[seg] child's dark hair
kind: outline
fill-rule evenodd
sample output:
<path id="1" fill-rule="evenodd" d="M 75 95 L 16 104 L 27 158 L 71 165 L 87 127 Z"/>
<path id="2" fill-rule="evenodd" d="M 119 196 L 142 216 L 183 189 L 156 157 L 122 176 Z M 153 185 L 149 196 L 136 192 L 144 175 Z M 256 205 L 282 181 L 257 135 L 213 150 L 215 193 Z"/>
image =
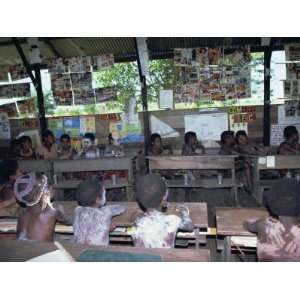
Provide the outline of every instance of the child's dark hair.
<path id="1" fill-rule="evenodd" d="M 11 176 L 15 175 L 19 166 L 17 161 L 12 159 L 8 159 L 6 160 L 2 160 L 0 163 L 0 171 L 1 169 L 0 176 L 0 183 L 4 183 L 9 181 L 10 176 Z"/>
<path id="2" fill-rule="evenodd" d="M 153 145 L 154 142 L 156 138 L 160 139 L 161 141 L 161 137 L 158 133 L 154 133 L 152 134 L 151 134 L 150 138 L 149 145 Z"/>
<path id="3" fill-rule="evenodd" d="M 296 127 L 291 125 L 292 126 L 289 126 L 285 127 L 284 131 L 283 135 L 284 133 L 284 137 L 285 139 L 289 139 L 293 134 L 298 134 L 298 131 Z"/>
<path id="4" fill-rule="evenodd" d="M 195 132 L 189 131 L 190 132 L 186 132 L 184 136 L 184 141 L 186 145 L 191 138 L 196 138 L 197 140 L 197 136 Z"/>
<path id="5" fill-rule="evenodd" d="M 138 201 L 140 205 L 143 210 L 159 208 L 167 189 L 164 180 L 160 174 L 147 174 L 149 175 L 142 176 L 137 180 L 136 189 L 136 196 Z"/>
<path id="6" fill-rule="evenodd" d="M 48 129 L 44 132 L 43 137 L 43 141 L 45 141 L 49 136 L 53 136 L 55 139 L 55 137 L 52 131 Z"/>
<path id="7" fill-rule="evenodd" d="M 32 143 L 32 141 L 30 137 L 31 136 L 21 136 L 19 139 L 20 143 L 22 144 L 26 142 L 27 141 L 31 143 Z"/>
<path id="8" fill-rule="evenodd" d="M 65 134 L 62 134 L 60 138 L 60 142 L 61 142 L 65 139 L 67 139 L 70 143 L 71 140 L 69 135 L 64 133 Z"/>
<path id="9" fill-rule="evenodd" d="M 95 135 L 92 133 L 85 133 L 84 138 L 90 139 L 93 143 L 95 140 Z"/>
<path id="10" fill-rule="evenodd" d="M 237 131 L 235 137 L 237 141 L 239 137 L 242 136 L 248 137 L 246 131 L 242 130 L 238 130 L 240 131 Z"/>
<path id="11" fill-rule="evenodd" d="M 294 217 L 300 216 L 300 184 L 297 180 L 293 179 L 289 179 L 285 178 L 278 181 L 272 185 L 271 190 L 267 194 L 267 198 L 265 202 L 264 202 L 267 207 L 272 215 L 277 217 L 281 216 L 285 216 Z"/>
<path id="12" fill-rule="evenodd" d="M 232 131 L 223 131 L 220 138 L 221 138 L 221 142 L 222 144 L 226 142 L 224 141 L 229 137 L 235 138 L 234 137 L 234 132 Z"/>
<path id="13" fill-rule="evenodd" d="M 80 205 L 86 207 L 94 205 L 97 197 L 102 195 L 103 185 L 102 181 L 101 181 L 97 179 L 89 179 L 81 182 L 77 188 L 77 189 L 75 193 L 75 198 Z"/>

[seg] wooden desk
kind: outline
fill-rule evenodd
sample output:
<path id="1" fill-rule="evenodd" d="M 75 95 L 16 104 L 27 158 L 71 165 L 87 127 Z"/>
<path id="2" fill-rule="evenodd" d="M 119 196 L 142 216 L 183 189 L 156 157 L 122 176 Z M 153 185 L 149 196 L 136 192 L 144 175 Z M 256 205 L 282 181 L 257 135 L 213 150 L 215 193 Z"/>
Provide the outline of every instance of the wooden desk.
<path id="1" fill-rule="evenodd" d="M 230 178 L 223 179 L 223 184 L 218 184 L 217 179 L 209 179 L 190 181 L 185 185 L 183 180 L 175 181 L 177 180 L 167 180 L 167 184 L 169 187 L 192 188 L 231 188 L 233 197 L 238 207 L 239 206 L 237 192 L 237 188 L 241 185 L 236 181 L 235 170 L 235 159 L 238 157 L 234 155 L 202 155 L 198 156 L 146 156 L 149 161 L 149 171 L 151 172 L 154 170 L 219 170 L 230 170 L 231 176 Z"/>
<path id="2" fill-rule="evenodd" d="M 265 219 L 269 215 L 266 209 L 262 208 L 239 208 L 221 207 L 217 207 L 216 210 L 216 214 L 217 234 L 218 238 L 217 243 L 217 248 L 223 251 L 225 261 L 230 261 L 231 255 L 232 241 L 245 241 L 245 245 L 249 246 L 253 245 L 254 247 L 256 244 L 256 236 L 251 233 L 243 228 L 243 222 L 250 219 Z M 242 243 L 241 246 L 245 246 Z M 244 239 L 241 237 L 245 237 Z"/>
<path id="3" fill-rule="evenodd" d="M 210 251 L 205 249 L 196 249 L 198 250 L 186 249 L 182 250 L 176 249 L 152 249 L 129 247 L 116 247 L 112 246 L 104 247 L 94 247 L 81 245 L 77 245 L 69 243 L 62 243 L 63 246 L 71 255 L 76 260 L 83 251 L 88 250 L 100 250 L 116 252 L 123 252 L 160 255 L 163 261 L 202 262 L 210 261 Z M 26 261 L 34 257 L 57 250 L 57 247 L 52 243 L 29 242 L 25 241 L 20 241 L 0 240 L 0 262 L 19 262 Z"/>
<path id="4" fill-rule="evenodd" d="M 47 177 L 50 183 L 52 183 L 52 162 L 49 160 L 18 160 L 18 163 L 20 168 L 22 172 L 27 173 L 33 172 L 36 173 L 44 173 Z"/>
<path id="5" fill-rule="evenodd" d="M 191 218 L 195 227 L 194 235 L 188 234 L 186 235 L 178 233 L 178 238 L 195 242 L 197 249 L 201 243 L 206 243 L 206 235 L 200 235 L 200 231 L 204 233 L 207 232 L 208 226 L 207 203 L 168 203 L 168 207 L 167 214 L 177 214 L 176 207 L 183 204 L 189 208 Z M 142 214 L 142 211 L 136 202 L 119 202 L 119 204 L 127 204 L 128 207 L 125 213 L 115 217 L 112 220 L 112 228 L 121 227 L 131 227 L 138 216 Z M 0 219 L 0 233 L 11 234 L 15 233 L 17 221 L 16 219 Z M 119 241 L 131 241 L 130 231 L 120 231 L 116 230 L 111 233 L 111 240 Z M 78 204 L 74 201 L 59 201 L 64 206 L 66 214 L 69 218 L 73 218 L 74 210 Z M 67 234 L 72 234 L 73 230 L 72 226 L 68 226 L 57 224 L 55 230 L 56 233 Z M 118 204 L 118 202 L 111 202 L 110 204 Z"/>
<path id="6" fill-rule="evenodd" d="M 135 156 L 128 156 L 124 157 L 120 157 L 116 158 L 112 157 L 108 157 L 95 159 L 64 160 L 53 160 L 53 172 L 57 179 L 57 184 L 53 185 L 55 189 L 75 189 L 81 181 L 75 180 L 64 180 L 62 175 L 63 173 L 82 172 L 107 171 L 117 171 L 124 170 L 128 172 L 128 179 L 123 179 L 117 178 L 117 185 L 112 185 L 112 183 L 108 181 L 106 182 L 106 186 L 108 189 L 117 188 L 126 188 L 127 195 L 127 199 L 130 200 L 132 199 L 132 187 L 134 182 L 133 167 Z"/>
<path id="7" fill-rule="evenodd" d="M 254 196 L 259 203 L 262 204 L 263 198 L 263 193 L 265 189 L 269 189 L 272 185 L 277 179 L 261 179 L 261 171 L 271 170 L 275 171 L 286 170 L 300 170 L 300 155 L 273 155 L 275 162 L 274 166 L 267 164 L 267 156 L 251 156 L 253 162 L 254 168 Z"/>

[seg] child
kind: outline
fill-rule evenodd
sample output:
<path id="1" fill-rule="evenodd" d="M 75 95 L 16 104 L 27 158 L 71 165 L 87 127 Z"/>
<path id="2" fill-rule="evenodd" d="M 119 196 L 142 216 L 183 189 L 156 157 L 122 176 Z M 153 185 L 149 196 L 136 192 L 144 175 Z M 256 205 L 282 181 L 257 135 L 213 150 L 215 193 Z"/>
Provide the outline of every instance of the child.
<path id="1" fill-rule="evenodd" d="M 82 149 L 76 156 L 76 158 L 85 159 L 93 159 L 98 158 L 100 157 L 100 153 L 99 149 L 95 144 L 95 135 L 92 133 L 85 133 L 85 134 L 82 140 Z"/>
<path id="2" fill-rule="evenodd" d="M 108 136 L 108 146 L 106 146 L 105 151 L 105 156 L 110 157 L 120 157 L 124 156 L 124 150 L 122 145 L 121 145 L 119 137 L 118 138 L 117 134 L 111 134 L 111 132 Z"/>
<path id="3" fill-rule="evenodd" d="M 285 141 L 281 143 L 277 150 L 278 154 L 285 155 L 299 155 L 300 153 L 299 136 L 297 129 L 295 126 L 286 126 L 284 130 L 284 135 Z"/>
<path id="4" fill-rule="evenodd" d="M 161 155 L 172 155 L 172 150 L 170 147 L 167 149 L 163 146 L 161 137 L 159 134 L 155 133 L 153 133 L 150 138 L 150 139 L 147 150 L 149 156 L 150 155 L 156 155 L 154 156 Z"/>
<path id="5" fill-rule="evenodd" d="M 235 150 L 235 148 L 234 131 L 223 131 L 221 135 L 221 147 L 219 153 L 221 155 L 234 155 L 239 153 Z"/>
<path id="6" fill-rule="evenodd" d="M 100 246 L 109 244 L 109 234 L 112 217 L 119 215 L 125 212 L 127 208 L 127 205 L 109 205 L 105 206 L 106 200 L 106 196 L 105 189 L 102 182 L 96 179 L 90 179 L 81 182 L 78 187 L 75 196 L 80 206 L 75 209 L 75 215 L 73 224 L 74 234 L 74 240 L 76 243 L 88 245 L 95 245 Z"/>
<path id="7" fill-rule="evenodd" d="M 71 142 L 70 136 L 67 134 L 62 134 L 60 138 L 60 144 L 58 147 L 58 158 L 61 159 L 72 159 L 76 154 L 76 150 L 72 147 Z"/>
<path id="8" fill-rule="evenodd" d="M 43 136 L 43 144 L 38 147 L 37 152 L 38 156 L 43 159 L 56 159 L 57 157 L 57 145 L 55 142 L 55 137 L 52 131 L 48 130 L 47 129 Z"/>
<path id="9" fill-rule="evenodd" d="M 18 240 L 30 240 L 48 242 L 52 242 L 54 239 L 55 226 L 57 221 L 64 222 L 66 221 L 62 205 L 58 205 L 55 209 L 50 201 L 51 193 L 47 183 L 47 177 L 44 175 L 35 175 L 33 172 L 25 175 L 18 177 L 14 185 L 14 193 L 19 202 L 25 204 L 27 208 L 21 215 L 18 220 L 17 227 Z"/>
<path id="10" fill-rule="evenodd" d="M 184 139 L 185 143 L 183 146 L 182 151 L 182 155 L 188 156 L 189 155 L 201 155 L 205 154 L 205 149 L 203 146 L 197 139 L 196 133 L 191 131 L 186 133 L 185 134 Z"/>
<path id="11" fill-rule="evenodd" d="M 19 154 L 20 159 L 35 159 L 36 157 L 35 152 L 32 145 L 32 141 L 30 137 L 28 136 L 21 136 L 20 139 L 21 148 L 20 151 L 20 156 Z"/>
<path id="12" fill-rule="evenodd" d="M 293 179 L 282 179 L 274 184 L 268 195 L 266 204 L 272 216 L 269 217 L 264 220 L 250 220 L 244 222 L 244 227 L 251 232 L 257 234 L 258 239 L 257 244 L 257 255 L 259 261 L 300 261 L 300 229 L 299 225 L 300 209 L 300 183 Z"/>
<path id="13" fill-rule="evenodd" d="M 18 162 L 15 160 L 4 160 L 0 162 L 0 170 L 2 170 L 0 174 L 0 216 L 16 216 L 18 213 L 20 208 L 18 204 L 14 194 L 13 187 L 15 181 L 18 177 L 22 175 L 22 174 L 19 168 Z"/>
<path id="14" fill-rule="evenodd" d="M 142 216 L 136 220 L 135 225 L 133 229 L 132 236 L 135 246 L 150 248 L 170 248 L 174 247 L 176 234 L 178 230 L 193 231 L 193 226 L 191 218 L 190 219 L 188 209 L 183 206 L 177 208 L 180 216 L 174 215 L 168 215 L 161 212 L 161 211 L 166 204 L 168 194 L 166 186 L 160 174 L 151 174 L 140 177 L 136 186 L 136 191 L 137 199 L 144 212 L 143 216 Z"/>

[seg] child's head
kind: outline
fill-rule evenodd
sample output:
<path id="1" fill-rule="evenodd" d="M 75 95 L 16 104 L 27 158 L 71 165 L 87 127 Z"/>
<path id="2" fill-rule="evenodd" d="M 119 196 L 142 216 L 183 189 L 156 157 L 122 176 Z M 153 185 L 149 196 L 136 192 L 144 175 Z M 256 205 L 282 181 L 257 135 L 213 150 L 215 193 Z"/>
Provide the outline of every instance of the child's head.
<path id="1" fill-rule="evenodd" d="M 150 145 L 155 148 L 160 148 L 162 147 L 162 143 L 161 136 L 159 134 L 155 133 L 153 133 L 150 138 Z"/>
<path id="2" fill-rule="evenodd" d="M 189 131 L 190 132 L 186 132 L 184 138 L 185 144 L 190 145 L 192 145 L 197 144 L 198 140 L 197 142 L 197 136 L 195 132 Z"/>
<path id="3" fill-rule="evenodd" d="M 245 131 L 243 130 L 241 130 L 236 132 L 236 141 L 238 145 L 245 146 L 248 144 L 248 137 Z"/>
<path id="4" fill-rule="evenodd" d="M 27 150 L 32 149 L 32 141 L 30 137 L 28 136 L 24 136 L 20 137 L 21 148 L 22 146 L 23 150 Z"/>
<path id="5" fill-rule="evenodd" d="M 55 137 L 52 131 L 48 129 L 47 129 L 44 134 L 43 137 L 43 142 L 47 144 L 50 144 L 51 145 L 55 143 Z"/>
<path id="6" fill-rule="evenodd" d="M 16 160 L 8 159 L 9 160 L 4 160 L 0 162 L 0 171 L 1 169 L 0 176 L 0 183 L 4 183 L 13 182 L 21 175 L 22 175 L 21 171 L 19 168 L 18 162 Z"/>
<path id="7" fill-rule="evenodd" d="M 294 126 L 287 126 L 286 128 L 285 126 L 284 133 L 284 138 L 289 141 L 294 142 L 298 142 L 299 138 L 299 136 L 297 128 Z"/>
<path id="8" fill-rule="evenodd" d="M 95 135 L 92 133 L 85 133 L 85 134 L 82 140 L 82 147 L 83 149 L 87 149 L 92 146 L 94 145 L 95 139 Z"/>
<path id="9" fill-rule="evenodd" d="M 149 175 L 141 176 L 138 180 L 136 186 L 136 196 L 139 203 L 142 209 L 146 211 L 149 209 L 161 209 L 167 200 L 167 196 L 168 196 L 166 184 L 161 175 L 157 174 L 147 174 Z"/>
<path id="10" fill-rule="evenodd" d="M 51 192 L 48 186 L 47 179 L 46 175 L 37 175 L 34 173 L 28 173 L 17 178 L 14 185 L 14 194 L 18 201 L 24 204 L 29 207 L 32 207 L 36 205 L 40 204 L 42 210 L 46 209 L 48 205 L 53 209 L 51 202 Z"/>
<path id="11" fill-rule="evenodd" d="M 221 135 L 221 144 L 223 145 L 232 146 L 234 143 L 234 135 L 233 131 L 223 131 Z"/>
<path id="12" fill-rule="evenodd" d="M 64 150 L 68 150 L 71 146 L 71 140 L 69 135 L 67 134 L 62 134 L 60 138 L 60 142 L 62 146 L 62 147 Z"/>
<path id="13" fill-rule="evenodd" d="M 266 201 L 266 205 L 270 211 L 272 215 L 277 217 L 281 216 L 296 217 L 300 216 L 300 184 L 297 180 L 293 179 L 289 179 L 285 178 L 280 180 L 272 185 L 272 187 L 268 194 Z"/>
<path id="14" fill-rule="evenodd" d="M 105 189 L 103 185 L 102 181 L 101 181 L 97 179 L 89 179 L 81 182 L 77 188 L 75 195 L 75 198 L 80 205 L 86 207 L 100 207 L 106 204 L 106 196 Z"/>

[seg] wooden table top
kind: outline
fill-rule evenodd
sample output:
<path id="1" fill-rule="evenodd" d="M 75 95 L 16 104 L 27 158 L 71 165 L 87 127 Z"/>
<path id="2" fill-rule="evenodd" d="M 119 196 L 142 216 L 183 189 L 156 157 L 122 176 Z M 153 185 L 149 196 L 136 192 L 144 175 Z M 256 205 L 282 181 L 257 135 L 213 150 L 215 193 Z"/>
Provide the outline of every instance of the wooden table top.
<path id="1" fill-rule="evenodd" d="M 168 207 L 167 212 L 169 214 L 178 214 L 176 211 L 176 207 L 182 205 L 186 205 L 189 209 L 191 218 L 195 227 L 204 228 L 208 228 L 208 222 L 207 203 L 200 203 L 190 202 L 188 203 L 168 203 Z M 113 226 L 132 226 L 136 218 L 143 213 L 139 206 L 137 202 L 109 202 L 106 204 L 126 204 L 128 207 L 125 213 L 122 214 L 113 218 L 112 223 Z M 72 217 L 75 207 L 77 206 L 77 202 L 73 201 L 62 201 L 58 203 L 61 203 L 64 207 L 67 215 Z"/>
<path id="2" fill-rule="evenodd" d="M 243 228 L 243 222 L 250 219 L 262 219 L 267 218 L 269 214 L 265 208 L 246 208 L 224 207 L 217 207 L 216 210 L 217 234 L 217 235 L 232 236 L 254 236 L 251 233 Z"/>
<path id="3" fill-rule="evenodd" d="M 96 247 L 72 244 L 70 243 L 62 243 L 63 247 L 76 259 L 84 250 L 101 250 L 117 252 L 122 252 L 150 254 L 161 255 L 163 261 L 205 262 L 210 261 L 210 251 L 206 249 L 149 249 L 143 248 L 110 246 Z M 0 240 L 0 262 L 19 262 L 26 261 L 34 257 L 57 250 L 57 247 L 52 243 L 30 242 L 26 241 L 6 240 Z"/>

